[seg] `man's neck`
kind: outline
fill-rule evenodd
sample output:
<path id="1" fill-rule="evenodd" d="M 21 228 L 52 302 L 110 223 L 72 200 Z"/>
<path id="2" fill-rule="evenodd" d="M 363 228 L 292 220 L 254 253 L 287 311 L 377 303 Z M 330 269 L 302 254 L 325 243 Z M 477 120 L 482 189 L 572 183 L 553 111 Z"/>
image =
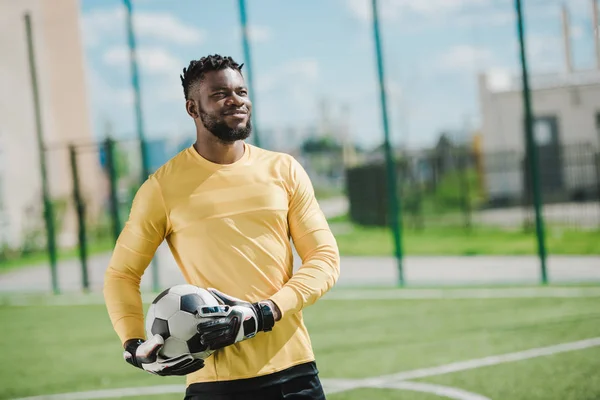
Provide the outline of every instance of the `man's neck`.
<path id="1" fill-rule="evenodd" d="M 216 138 L 212 139 L 204 138 L 199 135 L 194 146 L 195 150 L 205 159 L 214 163 L 221 164 L 231 164 L 239 160 L 244 155 L 244 142 L 240 140 L 230 143 L 221 141 Z"/>

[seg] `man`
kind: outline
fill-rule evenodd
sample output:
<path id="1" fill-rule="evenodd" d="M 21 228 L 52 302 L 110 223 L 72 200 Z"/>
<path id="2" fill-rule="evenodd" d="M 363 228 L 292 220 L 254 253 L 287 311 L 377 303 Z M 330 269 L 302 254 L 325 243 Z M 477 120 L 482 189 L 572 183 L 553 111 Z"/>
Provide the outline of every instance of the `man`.
<path id="1" fill-rule="evenodd" d="M 302 310 L 316 301 L 334 285 L 339 275 L 339 255 L 336 242 L 315 198 L 309 177 L 299 163 L 289 155 L 260 149 L 245 142 L 251 132 L 251 104 L 241 71 L 242 67 L 230 57 L 212 55 L 191 62 L 181 77 L 188 114 L 194 119 L 197 135 L 195 144 L 179 153 L 148 178 L 140 188 L 133 202 L 129 218 L 118 240 L 105 277 L 104 296 L 111 321 L 125 349 L 124 356 L 130 364 L 159 375 L 187 375 L 186 399 L 324 399 L 309 335 L 303 321 Z M 205 361 L 182 357 L 165 361 L 156 355 L 164 340 L 159 335 L 145 340 L 143 311 L 139 287 L 142 276 L 162 240 L 167 241 L 187 283 L 209 289 L 222 304 L 231 306 L 226 313 L 198 326 L 204 344 L 218 350 Z M 302 261 L 301 267 L 293 275 L 293 255 L 290 236 Z"/>

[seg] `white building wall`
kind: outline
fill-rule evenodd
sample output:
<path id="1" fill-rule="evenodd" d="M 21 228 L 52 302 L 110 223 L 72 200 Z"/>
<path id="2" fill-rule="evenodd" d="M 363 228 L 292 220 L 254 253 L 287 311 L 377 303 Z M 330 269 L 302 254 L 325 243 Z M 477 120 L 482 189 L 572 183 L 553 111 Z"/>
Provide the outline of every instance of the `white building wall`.
<path id="1" fill-rule="evenodd" d="M 494 91 L 490 89 L 485 76 L 480 76 L 479 91 L 482 120 L 482 149 L 484 153 L 484 160 L 487 190 L 491 197 L 509 196 L 513 197 L 522 195 L 523 175 L 520 162 L 524 156 L 525 144 L 523 125 L 523 104 L 521 91 L 517 88 L 500 91 Z M 559 140 L 561 146 L 567 146 L 563 154 L 564 159 L 583 156 L 591 158 L 589 165 L 566 165 L 562 172 L 564 181 L 568 187 L 578 184 L 592 185 L 596 177 L 596 172 L 591 163 L 592 152 L 600 151 L 600 134 L 596 126 L 596 117 L 600 110 L 600 71 L 595 83 L 564 85 L 553 87 L 535 88 L 531 91 L 533 112 L 536 117 L 556 116 L 558 120 Z M 581 148 L 568 150 L 570 146 L 583 144 L 590 150 L 589 154 L 579 154 Z M 514 168 L 500 171 L 498 165 L 509 159 Z M 488 157 L 490 153 L 507 152 L 504 156 Z M 511 158 L 510 152 L 516 152 L 518 158 Z"/>
<path id="2" fill-rule="evenodd" d="M 0 4 L 0 52 L 3 56 L 0 59 L 0 132 L 3 149 L 0 170 L 2 177 L 2 193 L 6 223 L 4 237 L 8 238 L 11 245 L 18 245 L 21 241 L 21 227 L 25 226 L 26 211 L 29 205 L 41 203 L 39 196 L 40 179 L 37 147 L 35 137 L 35 121 L 27 52 L 25 28 L 23 14 L 27 9 L 31 12 L 33 24 L 39 25 L 41 9 L 40 1 L 30 0 L 19 1 L 2 0 Z M 44 47 L 39 34 L 35 34 L 34 44 L 38 50 L 38 63 L 43 62 Z M 39 75 L 40 89 L 43 97 L 48 90 L 45 77 L 46 73 L 42 68 Z M 47 101 L 42 109 L 46 126 L 51 125 Z"/>
<path id="3" fill-rule="evenodd" d="M 29 225 L 36 224 L 43 229 L 43 221 L 32 216 L 40 215 L 42 209 L 39 158 L 36 136 L 36 124 L 29 65 L 24 15 L 27 11 L 31 14 L 44 137 L 47 146 L 66 146 L 68 141 L 87 142 L 92 141 L 84 69 L 84 57 L 79 24 L 80 5 L 78 0 L 49 1 L 45 0 L 0 0 L 0 95 L 0 142 L 3 154 L 0 158 L 1 192 L 5 218 L 4 231 L 0 236 L 9 238 L 10 245 L 19 246 Z M 69 197 L 72 183 L 67 151 L 63 150 L 48 157 L 48 169 L 52 197 Z M 105 185 L 99 185 L 100 173 L 98 162 L 88 158 L 82 165 L 81 175 L 85 181 L 88 191 Z M 73 234 L 74 220 L 72 212 L 67 218 L 65 235 L 58 238 L 71 244 L 76 236 Z"/>
<path id="4" fill-rule="evenodd" d="M 600 135 L 596 129 L 596 114 L 600 112 L 600 83 L 581 86 L 562 87 L 532 90 L 532 108 L 535 116 L 556 115 L 559 122 L 559 134 L 562 145 L 586 143 L 596 148 L 600 147 Z M 483 129 L 483 151 L 492 151 L 511 150 L 524 151 L 523 112 L 522 93 L 517 90 L 498 92 L 493 92 L 485 87 L 480 91 L 482 111 Z"/>

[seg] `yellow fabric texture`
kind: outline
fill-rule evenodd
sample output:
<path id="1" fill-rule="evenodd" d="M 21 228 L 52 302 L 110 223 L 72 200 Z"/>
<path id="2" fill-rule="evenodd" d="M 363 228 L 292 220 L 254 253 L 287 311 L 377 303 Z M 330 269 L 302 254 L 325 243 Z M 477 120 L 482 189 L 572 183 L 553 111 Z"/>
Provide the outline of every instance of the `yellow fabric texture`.
<path id="1" fill-rule="evenodd" d="M 187 376 L 187 384 L 255 377 L 279 371 L 298 364 L 314 360 L 310 338 L 303 320 L 302 309 L 312 304 L 334 285 L 340 273 L 338 247 L 315 197 L 311 182 L 303 167 L 291 156 L 245 144 L 244 156 L 234 163 L 223 165 L 213 163 L 200 156 L 192 146 L 184 150 L 170 160 L 147 179 L 136 193 L 128 220 L 119 237 L 105 275 L 104 296 L 110 319 L 122 343 L 132 338 L 145 338 L 144 319 L 140 290 L 141 278 L 159 245 L 166 240 L 187 282 L 200 287 L 213 287 L 227 294 L 252 302 L 267 299 L 273 300 L 284 313 L 271 332 L 260 332 L 253 338 L 219 350 L 206 360 L 205 368 Z M 290 237 L 302 261 L 300 268 L 293 274 L 293 254 Z"/>

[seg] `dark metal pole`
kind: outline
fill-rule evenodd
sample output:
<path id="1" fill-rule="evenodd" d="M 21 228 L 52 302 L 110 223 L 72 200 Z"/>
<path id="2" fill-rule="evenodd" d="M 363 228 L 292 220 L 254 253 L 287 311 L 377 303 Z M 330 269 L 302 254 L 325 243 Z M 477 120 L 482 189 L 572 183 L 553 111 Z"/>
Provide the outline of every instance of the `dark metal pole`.
<path id="1" fill-rule="evenodd" d="M 542 206 L 542 196 L 540 188 L 539 177 L 537 148 L 533 136 L 533 117 L 530 92 L 524 33 L 524 25 L 522 7 L 520 0 L 515 0 L 517 15 L 519 43 L 520 45 L 520 55 L 522 71 L 522 81 L 523 85 L 522 89 L 525 119 L 525 132 L 527 159 L 530 167 L 525 170 L 529 170 L 533 189 L 533 199 L 535 214 L 536 234 L 537 238 L 538 250 L 541 266 L 541 278 L 543 285 L 548 282 L 546 263 L 547 254 L 545 244 L 545 233 Z"/>
<path id="2" fill-rule="evenodd" d="M 239 0 L 239 8 L 242 38 L 246 72 L 246 80 L 248 88 L 250 100 L 253 106 L 252 117 L 254 144 L 260 147 L 261 145 L 259 130 L 257 126 L 256 109 L 256 105 L 253 87 L 254 80 L 252 74 L 252 66 L 250 45 L 248 35 L 247 17 L 245 0 Z"/>
<path id="3" fill-rule="evenodd" d="M 459 158 L 459 171 L 458 171 L 460 183 L 461 201 L 463 207 L 464 225 L 466 230 L 470 231 L 472 227 L 471 208 L 470 190 L 469 179 L 470 154 L 469 150 L 461 150 L 456 153 Z"/>
<path id="4" fill-rule="evenodd" d="M 597 152 L 593 158 L 593 162 L 595 163 L 596 178 L 597 192 L 597 196 L 600 206 L 600 152 Z M 600 219 L 596 222 L 598 222 L 598 227 L 600 227 Z"/>
<path id="5" fill-rule="evenodd" d="M 44 209 L 44 216 L 47 234 L 47 249 L 50 263 L 52 286 L 53 291 L 56 295 L 60 293 L 58 282 L 57 265 L 57 254 L 55 232 L 53 209 L 49 189 L 47 167 L 44 141 L 43 126 L 41 119 L 41 111 L 37 79 L 35 55 L 33 44 L 33 38 L 31 20 L 30 14 L 26 13 L 24 17 L 25 21 L 30 72 L 35 113 L 36 135 L 39 155 L 42 189 L 42 197 Z"/>
<path id="6" fill-rule="evenodd" d="M 390 141 L 385 81 L 384 69 L 377 6 L 377 0 L 372 0 L 373 26 L 378 71 L 380 95 L 380 102 L 384 134 L 384 146 L 387 170 L 389 205 L 389 217 L 393 233 L 395 252 L 395 256 L 397 260 L 397 266 L 399 274 L 399 284 L 404 285 L 403 266 L 402 237 L 401 232 L 402 226 L 401 205 L 398 197 L 395 164 Z"/>
<path id="7" fill-rule="evenodd" d="M 144 131 L 142 110 L 141 101 L 141 93 L 139 79 L 139 74 L 137 64 L 136 44 L 133 26 L 133 20 L 132 16 L 133 12 L 132 7 L 131 0 L 123 0 L 126 10 L 126 21 L 130 56 L 131 76 L 134 93 L 134 100 L 135 108 L 137 133 L 139 142 L 142 167 L 142 175 L 141 180 L 142 184 L 149 177 L 150 171 L 146 145 L 146 141 Z M 154 259 L 151 263 L 152 277 L 152 285 L 154 291 L 159 291 L 159 283 L 158 266 Z"/>
<path id="8" fill-rule="evenodd" d="M 136 119 L 136 129 L 140 147 L 142 170 L 142 183 L 149 177 L 149 169 L 147 151 L 145 144 L 146 139 L 145 138 L 141 100 L 141 92 L 139 78 L 139 73 L 137 63 L 137 51 L 133 25 L 132 9 L 131 0 L 123 0 L 126 8 L 126 20 L 128 39 L 129 52 L 130 56 L 131 80 L 132 86 L 134 93 L 134 103 Z"/>
<path id="9" fill-rule="evenodd" d="M 116 243 L 121 233 L 121 224 L 119 210 L 119 203 L 117 189 L 117 181 L 118 179 L 116 171 L 114 148 L 114 140 L 110 138 L 106 138 L 104 145 L 106 158 L 106 165 L 109 181 L 109 185 L 110 211 L 112 224 L 113 238 Z"/>
<path id="10" fill-rule="evenodd" d="M 73 185 L 73 200 L 75 205 L 78 222 L 78 230 L 79 254 L 82 272 L 82 284 L 85 291 L 89 290 L 89 279 L 87 259 L 88 254 L 87 249 L 86 223 L 85 218 L 85 205 L 81 193 L 77 162 L 77 155 L 75 145 L 70 145 L 69 148 L 70 161 Z"/>

